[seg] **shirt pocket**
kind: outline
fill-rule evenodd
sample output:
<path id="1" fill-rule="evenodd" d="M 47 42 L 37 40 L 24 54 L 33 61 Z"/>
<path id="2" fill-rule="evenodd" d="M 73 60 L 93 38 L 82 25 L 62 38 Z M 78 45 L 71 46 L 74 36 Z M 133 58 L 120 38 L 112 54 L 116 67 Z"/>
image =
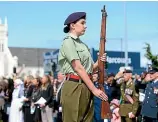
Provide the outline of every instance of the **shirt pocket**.
<path id="1" fill-rule="evenodd" d="M 89 54 L 88 49 L 83 48 L 79 47 L 77 47 L 76 50 L 80 59 L 80 60 L 82 63 L 88 59 L 89 58 Z"/>

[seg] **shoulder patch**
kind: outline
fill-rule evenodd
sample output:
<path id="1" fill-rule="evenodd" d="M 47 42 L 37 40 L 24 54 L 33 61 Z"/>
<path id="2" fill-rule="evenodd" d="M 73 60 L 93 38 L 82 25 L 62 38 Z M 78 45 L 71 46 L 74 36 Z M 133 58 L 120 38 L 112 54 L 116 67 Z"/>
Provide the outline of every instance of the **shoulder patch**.
<path id="1" fill-rule="evenodd" d="M 69 36 L 67 36 L 62 40 L 69 39 Z"/>

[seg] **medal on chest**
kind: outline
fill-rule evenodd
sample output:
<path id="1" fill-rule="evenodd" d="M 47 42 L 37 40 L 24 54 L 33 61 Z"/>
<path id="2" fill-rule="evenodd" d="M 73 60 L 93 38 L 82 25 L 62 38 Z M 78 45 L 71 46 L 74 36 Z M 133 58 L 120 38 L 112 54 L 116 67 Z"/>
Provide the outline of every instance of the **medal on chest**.
<path id="1" fill-rule="evenodd" d="M 129 89 L 125 89 L 125 94 L 130 95 L 132 95 L 133 91 L 134 90 Z"/>

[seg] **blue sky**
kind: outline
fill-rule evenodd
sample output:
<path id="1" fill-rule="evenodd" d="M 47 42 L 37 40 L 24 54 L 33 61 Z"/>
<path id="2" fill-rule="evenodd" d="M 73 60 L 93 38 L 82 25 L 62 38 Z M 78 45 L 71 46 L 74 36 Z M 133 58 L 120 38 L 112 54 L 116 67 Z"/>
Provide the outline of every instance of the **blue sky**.
<path id="1" fill-rule="evenodd" d="M 99 45 L 100 32 L 101 20 L 101 10 L 104 4 L 106 8 L 108 14 L 107 23 L 107 37 L 108 39 L 106 47 L 109 50 L 124 50 L 124 37 L 125 33 L 124 14 L 124 2 L 110 2 L 106 1 L 98 2 L 82 2 L 84 1 L 78 2 L 77 1 L 71 2 L 57 2 L 53 1 L 51 2 L 0 2 L 0 16 L 3 22 L 5 15 L 8 19 L 9 35 L 9 46 L 20 47 L 32 47 L 55 48 L 59 48 L 63 39 L 65 35 L 63 32 L 64 22 L 67 16 L 73 12 L 78 11 L 85 11 L 87 14 L 87 30 L 85 34 L 82 39 L 89 47 L 93 47 L 98 49 Z M 127 29 L 128 51 L 137 51 L 141 52 L 141 56 L 143 59 L 144 52 L 143 47 L 146 45 L 143 43 L 147 42 L 151 44 L 153 53 L 158 54 L 157 48 L 158 44 L 158 2 L 126 2 L 127 24 Z"/>

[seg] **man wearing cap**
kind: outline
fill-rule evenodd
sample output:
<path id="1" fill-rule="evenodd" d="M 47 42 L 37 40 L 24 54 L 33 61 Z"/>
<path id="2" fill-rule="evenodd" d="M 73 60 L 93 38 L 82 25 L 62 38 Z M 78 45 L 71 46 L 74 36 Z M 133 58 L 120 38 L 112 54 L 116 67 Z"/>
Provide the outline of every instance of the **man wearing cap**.
<path id="1" fill-rule="evenodd" d="M 145 122 L 158 122 L 158 92 L 157 94 L 156 89 L 158 89 L 158 69 L 154 68 L 156 69 L 152 69 L 149 71 L 150 75 L 150 82 L 149 80 L 146 88 L 145 91 L 145 98 L 143 102 L 142 107 L 141 113 L 143 117 L 144 121 Z"/>
<path id="2" fill-rule="evenodd" d="M 132 72 L 131 68 L 126 68 L 124 72 L 123 73 L 123 82 L 122 82 L 120 87 L 121 93 L 121 100 L 119 112 L 121 117 L 121 122 L 133 122 L 135 121 L 135 117 L 138 107 L 138 100 L 139 96 L 135 89 L 135 85 L 132 78 Z"/>
<path id="3" fill-rule="evenodd" d="M 96 88 L 93 83 L 91 79 L 92 78 L 91 74 L 97 69 L 98 65 L 98 60 L 95 64 L 92 59 L 91 54 L 87 45 L 81 41 L 79 37 L 84 34 L 87 27 L 86 26 L 86 13 L 84 12 L 76 12 L 69 15 L 64 24 L 65 25 L 64 32 L 68 34 L 63 41 L 63 42 L 59 51 L 59 55 L 58 59 L 61 70 L 65 75 L 66 77 L 63 85 L 61 91 L 61 96 L 62 114 L 63 122 L 92 122 L 93 118 L 93 114 L 94 110 L 93 105 L 93 94 L 103 100 L 108 100 L 108 98 L 106 94 L 102 91 L 101 90 Z M 104 62 L 106 61 L 106 57 L 104 53 L 100 60 Z"/>

